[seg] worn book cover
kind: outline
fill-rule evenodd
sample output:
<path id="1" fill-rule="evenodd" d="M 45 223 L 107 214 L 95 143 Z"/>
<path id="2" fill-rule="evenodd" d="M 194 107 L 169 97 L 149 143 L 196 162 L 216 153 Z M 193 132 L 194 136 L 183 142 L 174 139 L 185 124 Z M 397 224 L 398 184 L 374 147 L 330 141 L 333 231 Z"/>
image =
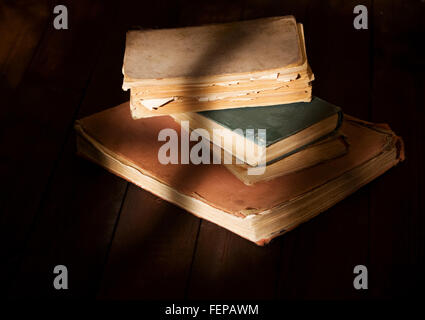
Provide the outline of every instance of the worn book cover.
<path id="1" fill-rule="evenodd" d="M 296 19 L 292 16 L 283 16 L 219 24 L 170 29 L 148 30 L 136 30 L 127 32 L 126 47 L 123 66 L 124 80 L 124 88 L 129 88 L 139 84 L 150 84 L 154 81 L 163 83 L 168 80 L 188 79 L 201 78 L 220 80 L 232 80 L 232 75 L 238 75 L 238 78 L 244 77 L 249 79 L 255 72 L 259 76 L 268 76 L 272 73 L 278 72 L 283 73 L 295 72 L 306 68 L 306 59 L 303 53 L 303 45 L 298 30 Z"/>
<path id="2" fill-rule="evenodd" d="M 262 106 L 311 100 L 311 82 L 314 76 L 307 62 L 303 25 L 297 22 L 293 16 L 282 16 L 219 24 L 191 27 L 154 30 L 132 30 L 127 33 L 126 47 L 123 65 L 123 90 L 131 89 L 131 99 L 130 104 L 133 118 L 137 119 L 183 112 Z"/>
<path id="3" fill-rule="evenodd" d="M 208 131 L 208 137 L 213 137 L 214 132 L 222 138 L 229 136 L 233 138 L 233 144 L 221 144 L 225 150 L 241 160 L 253 166 L 257 165 L 262 154 L 266 154 L 266 163 L 271 164 L 307 147 L 313 143 L 325 138 L 336 132 L 342 123 L 343 114 L 340 108 L 317 97 L 313 97 L 312 102 L 306 102 L 283 104 L 266 107 L 242 108 L 222 110 L 213 110 L 195 113 L 182 113 L 170 115 L 178 122 L 189 121 L 190 129 L 203 128 Z M 255 148 L 259 151 L 255 154 L 245 152 L 249 148 Z M 260 128 L 265 130 L 265 137 L 259 136 Z M 247 130 L 252 130 L 253 135 L 246 135 Z"/>
<path id="4" fill-rule="evenodd" d="M 82 119 L 76 123 L 79 154 L 97 163 L 114 173 L 202 218 L 209 220 L 251 241 L 262 244 L 306 221 L 333 205 L 404 159 L 403 142 L 387 126 L 370 124 L 348 117 L 344 120 L 341 129 L 350 145 L 350 150 L 346 155 L 313 167 L 269 181 L 256 183 L 253 187 L 245 185 L 222 165 L 204 164 L 173 164 L 163 165 L 158 160 L 158 151 L 164 142 L 158 140 L 158 134 L 163 128 L 173 129 L 180 136 L 180 126 L 169 116 L 158 117 L 150 119 L 135 120 L 131 118 L 128 102 L 119 106 Z"/>

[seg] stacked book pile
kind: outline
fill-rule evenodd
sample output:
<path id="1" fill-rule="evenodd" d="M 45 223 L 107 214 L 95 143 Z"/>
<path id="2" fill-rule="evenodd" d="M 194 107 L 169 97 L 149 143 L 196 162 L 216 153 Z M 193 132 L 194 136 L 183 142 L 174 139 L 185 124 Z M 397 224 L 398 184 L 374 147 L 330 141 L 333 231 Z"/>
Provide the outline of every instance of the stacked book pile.
<path id="1" fill-rule="evenodd" d="M 247 239 L 262 245 L 322 212 L 404 159 L 402 140 L 393 133 L 387 125 L 376 125 L 345 115 L 339 107 L 311 95 L 311 83 L 313 76 L 306 58 L 303 29 L 292 17 L 278 17 L 227 24 L 173 29 L 128 32 L 123 70 L 124 76 L 124 89 L 131 89 L 131 101 L 80 120 L 76 123 L 78 150 L 79 154 L 103 166 L 114 173 L 202 218 L 209 220 Z"/>

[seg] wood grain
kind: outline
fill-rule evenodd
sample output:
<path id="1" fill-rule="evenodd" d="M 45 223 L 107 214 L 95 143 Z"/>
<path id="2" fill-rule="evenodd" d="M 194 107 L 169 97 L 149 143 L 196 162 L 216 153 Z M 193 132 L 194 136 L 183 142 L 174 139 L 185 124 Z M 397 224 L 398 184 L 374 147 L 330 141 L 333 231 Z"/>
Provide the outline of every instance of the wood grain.
<path id="1" fill-rule="evenodd" d="M 192 272 L 188 289 L 188 298 L 195 299 L 269 299 L 274 297 L 279 271 L 280 241 L 272 242 L 268 247 L 261 249 L 226 230 L 221 229 L 206 221 L 202 221 L 197 247 L 194 258 Z M 250 19 L 268 16 L 295 14 L 298 22 L 303 22 L 302 14 L 306 9 L 306 3 L 303 1 L 287 3 L 282 2 L 278 4 L 273 1 L 246 1 L 241 15 L 243 19 Z"/>
<path id="2" fill-rule="evenodd" d="M 279 278 L 276 297 L 290 299 L 353 299 L 364 298 L 367 292 L 357 292 L 353 287 L 352 282 L 354 278 L 353 271 L 355 265 L 368 263 L 369 186 L 362 189 L 307 223 L 294 232 L 277 239 L 282 243 Z M 372 70 L 369 62 L 370 48 L 370 32 L 366 30 L 354 30 L 353 25 L 353 7 L 359 3 L 355 1 L 329 1 L 325 2 L 309 2 L 305 17 L 305 27 L 307 55 L 316 78 L 313 84 L 313 94 L 341 107 L 344 113 L 367 119 L 369 112 L 369 98 L 370 93 L 369 78 Z M 370 2 L 364 3 L 369 6 Z"/>
<path id="3" fill-rule="evenodd" d="M 0 197 L 0 285 L 3 295 L 8 297 L 142 299 L 209 299 L 330 299 L 409 298 L 423 296 L 425 239 L 424 160 L 424 54 L 421 43 L 424 33 L 424 1 L 370 0 L 363 3 L 369 10 L 369 30 L 354 30 L 353 25 L 355 1 L 274 1 L 270 0 L 210 1 L 122 1 L 112 4 L 100 0 L 63 2 L 70 12 L 69 30 L 53 30 L 52 2 L 19 0 L 0 3 L 0 87 L 4 102 L 0 111 L 2 126 L 0 130 L 0 171 L 2 182 Z M 368 120 L 387 123 L 405 140 L 407 160 L 378 179 L 318 217 L 272 242 L 268 247 L 260 248 L 208 222 L 202 221 L 76 156 L 72 126 L 74 120 L 126 101 L 129 95 L 121 91 L 122 77 L 121 70 L 126 29 L 135 28 L 155 28 L 185 26 L 291 14 L 304 24 L 308 58 L 316 77 L 312 93 L 343 108 L 346 113 Z M 52 290 L 53 266 L 64 263 L 69 269 L 70 288 L 67 292 Z M 355 291 L 352 285 L 353 267 L 364 263 L 369 269 L 369 291 Z"/>
<path id="4" fill-rule="evenodd" d="M 144 190 L 131 185 L 124 201 L 120 217 L 106 263 L 97 297 L 101 299 L 154 299 L 167 298 L 171 299 L 182 298 L 190 270 L 191 262 L 199 226 L 199 219 L 187 214 L 182 210 L 157 198 Z M 140 2 L 135 1 L 124 7 L 122 17 L 122 24 L 130 28 L 136 25 L 141 28 L 147 28 L 156 26 L 167 27 L 175 26 L 178 22 L 180 11 L 178 7 L 171 8 L 169 2 L 163 1 L 157 1 L 146 9 Z M 124 35 L 120 35 L 121 41 L 125 39 Z M 143 19 L 140 18 L 143 8 Z M 181 179 L 178 175 L 174 179 Z M 120 61 L 122 63 L 122 54 Z"/>
<path id="5" fill-rule="evenodd" d="M 374 63 L 372 106 L 372 120 L 381 122 L 386 121 L 404 138 L 407 161 L 371 184 L 370 259 L 370 274 L 373 279 L 371 290 L 374 298 L 405 298 L 409 296 L 423 297 L 423 289 L 425 278 L 422 271 L 424 267 L 425 236 L 424 175 L 424 143 L 425 133 L 423 123 L 425 116 L 424 81 L 423 77 L 424 65 L 424 50 L 420 40 L 425 32 L 424 20 L 411 17 L 425 15 L 425 3 L 418 1 L 407 3 L 400 1 L 389 2 L 376 0 L 373 9 Z"/>
<path id="6" fill-rule="evenodd" d="M 13 104 L 8 107 L 8 113 L 5 119 L 1 137 L 2 148 L 0 154 L 7 167 L 2 178 L 9 188 L 1 193 L 2 198 L 1 233 L 1 275 L 0 282 L 4 288 L 8 287 L 15 274 L 24 256 L 25 248 L 37 224 L 43 207 L 50 204 L 47 196 L 58 161 L 65 147 L 66 140 L 72 129 L 72 125 L 107 33 L 103 32 L 110 23 L 115 13 L 114 7 L 105 7 L 102 1 L 90 1 L 83 7 L 74 2 L 66 2 L 71 18 L 68 30 L 55 30 L 51 24 L 38 46 L 37 50 L 23 79 Z M 54 222 L 49 228 L 55 229 Z M 38 260 L 42 261 L 44 257 L 40 256 Z M 49 240 L 55 242 L 54 238 Z"/>

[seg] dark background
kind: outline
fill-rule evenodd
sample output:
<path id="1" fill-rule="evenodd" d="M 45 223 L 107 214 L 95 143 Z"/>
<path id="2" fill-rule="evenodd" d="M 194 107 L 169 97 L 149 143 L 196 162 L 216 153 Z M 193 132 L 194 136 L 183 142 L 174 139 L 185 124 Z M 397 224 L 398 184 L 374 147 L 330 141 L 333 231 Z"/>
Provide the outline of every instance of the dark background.
<path id="1" fill-rule="evenodd" d="M 425 100 L 424 95 L 424 1 L 359 0 L 355 1 L 260 0 L 206 1 L 195 0 L 165 1 L 61 1 L 56 2 L 32 1 L 0 1 L 0 53 L 1 91 L 0 168 L 1 172 L 0 231 L 0 286 L 2 295 L 11 298 L 46 298 L 193 299 L 368 299 L 418 297 L 424 289 L 425 202 L 424 143 Z M 161 28 L 230 21 L 291 14 L 304 24 L 308 57 L 316 79 L 313 84 L 314 94 L 342 107 L 346 113 L 371 121 L 388 123 L 405 140 L 407 160 L 324 213 L 264 247 L 260 247 L 206 221 L 201 220 L 76 156 L 73 124 L 75 120 L 128 100 L 128 92 L 123 92 L 121 71 L 126 31 L 132 27 Z M 369 290 L 358 291 L 353 288 L 353 267 L 360 264 L 367 265 L 369 273 Z M 53 7 L 58 4 L 66 4 L 69 14 L 69 30 L 54 30 L 53 25 Z M 69 274 L 69 290 L 56 291 L 53 287 L 53 267 L 60 264 L 67 266 Z M 369 11 L 369 30 L 353 29 L 353 7 L 359 4 L 366 5 Z"/>

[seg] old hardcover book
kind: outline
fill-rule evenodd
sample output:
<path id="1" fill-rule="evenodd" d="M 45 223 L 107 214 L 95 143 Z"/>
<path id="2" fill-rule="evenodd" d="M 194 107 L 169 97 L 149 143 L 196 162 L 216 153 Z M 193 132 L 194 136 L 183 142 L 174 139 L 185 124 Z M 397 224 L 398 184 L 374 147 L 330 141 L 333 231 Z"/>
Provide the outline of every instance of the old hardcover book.
<path id="1" fill-rule="evenodd" d="M 221 109 L 306 101 L 311 100 L 311 82 L 315 77 L 308 66 L 302 25 L 297 23 L 293 16 L 284 16 L 220 24 L 172 29 L 150 30 L 136 30 L 128 32 L 123 67 L 124 80 L 123 89 L 131 91 L 131 108 L 133 118 L 149 117 L 181 112 Z"/>
<path id="2" fill-rule="evenodd" d="M 224 94 L 209 96 L 204 88 L 198 88 L 193 91 L 193 96 L 188 97 L 178 96 L 150 99 L 138 98 L 132 91 L 130 97 L 130 106 L 133 118 L 137 119 L 158 116 L 167 115 L 175 113 L 192 112 L 208 110 L 216 110 L 246 107 L 269 106 L 278 104 L 298 102 L 309 102 L 311 99 L 312 89 L 310 83 L 303 88 L 297 88 L 293 90 L 288 90 L 285 84 L 279 84 L 274 89 L 272 88 L 262 90 L 258 87 L 252 90 L 241 92 L 235 92 L 230 95 Z"/>
<path id="3" fill-rule="evenodd" d="M 158 141 L 158 134 L 163 128 L 173 129 L 179 136 L 181 128 L 171 117 L 166 116 L 134 121 L 131 117 L 128 102 L 119 106 L 82 119 L 76 123 L 78 153 L 111 171 L 162 198 L 175 204 L 200 217 L 208 220 L 260 245 L 267 243 L 271 239 L 292 229 L 330 207 L 373 179 L 382 174 L 404 158 L 402 142 L 386 125 L 377 125 L 346 117 L 341 128 L 350 146 L 349 152 L 343 156 L 310 168 L 265 182 L 259 182 L 252 186 L 245 185 L 222 165 L 169 164 L 165 166 L 158 161 L 158 152 L 164 142 Z"/>
<path id="4" fill-rule="evenodd" d="M 341 156 L 348 152 L 348 145 L 343 135 L 335 134 L 303 149 L 279 160 L 267 164 L 263 170 L 259 170 L 261 174 L 252 174 L 249 170 L 257 167 L 253 167 L 246 164 L 238 164 L 234 158 L 231 164 L 224 164 L 228 170 L 234 174 L 237 178 L 247 185 L 251 185 L 258 182 L 271 180 L 277 177 L 282 176 L 308 168 L 321 163 Z"/>
<path id="5" fill-rule="evenodd" d="M 280 160 L 337 131 L 342 121 L 343 114 L 340 108 L 315 96 L 310 103 L 305 102 L 284 104 L 267 107 L 245 108 L 207 111 L 195 113 L 182 113 L 170 115 L 178 122 L 187 121 L 191 129 L 202 128 L 208 132 L 206 138 L 220 137 L 221 147 L 234 156 L 252 166 L 257 166 L 263 155 L 267 164 Z M 265 137 L 259 137 L 259 129 L 266 129 Z M 246 135 L 248 129 L 253 130 L 254 135 Z M 224 143 L 227 136 L 232 143 Z M 258 152 L 245 152 L 254 149 Z"/>
<path id="6" fill-rule="evenodd" d="M 295 18 L 291 16 L 284 16 L 228 23 L 172 29 L 142 30 L 128 31 L 127 36 L 123 69 L 124 77 L 124 87 L 128 88 L 138 85 L 151 85 L 153 81 L 158 83 L 187 84 L 194 80 L 219 81 L 229 81 L 241 79 L 250 79 L 254 77 L 268 76 L 272 73 L 295 73 L 306 69 L 307 62 L 303 52 L 303 45 Z"/>

